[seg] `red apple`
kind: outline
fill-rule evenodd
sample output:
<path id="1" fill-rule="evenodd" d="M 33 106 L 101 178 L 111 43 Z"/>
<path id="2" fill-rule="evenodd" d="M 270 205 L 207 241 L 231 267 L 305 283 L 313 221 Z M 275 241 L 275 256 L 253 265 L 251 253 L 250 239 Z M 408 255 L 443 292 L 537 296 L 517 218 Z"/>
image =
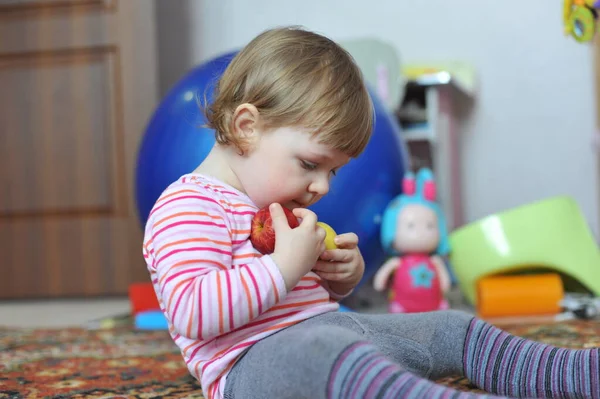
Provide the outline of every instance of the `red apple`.
<path id="1" fill-rule="evenodd" d="M 253 218 L 251 228 L 250 239 L 252 244 L 257 250 L 263 254 L 270 254 L 274 252 L 275 246 L 275 232 L 272 225 L 271 215 L 267 206 L 258 211 Z M 298 220 L 291 210 L 283 207 L 288 223 L 291 228 L 294 228 L 300 226 Z"/>

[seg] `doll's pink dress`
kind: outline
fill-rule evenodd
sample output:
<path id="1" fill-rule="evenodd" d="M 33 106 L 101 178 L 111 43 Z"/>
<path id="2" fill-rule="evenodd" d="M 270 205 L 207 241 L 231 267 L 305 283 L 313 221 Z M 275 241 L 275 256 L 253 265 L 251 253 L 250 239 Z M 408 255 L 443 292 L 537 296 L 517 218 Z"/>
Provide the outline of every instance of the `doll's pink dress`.
<path id="1" fill-rule="evenodd" d="M 412 313 L 448 309 L 448 304 L 441 290 L 441 286 L 438 273 L 435 265 L 428 254 L 413 254 L 401 256 L 399 267 L 395 269 L 390 299 L 389 311 L 392 313 Z"/>

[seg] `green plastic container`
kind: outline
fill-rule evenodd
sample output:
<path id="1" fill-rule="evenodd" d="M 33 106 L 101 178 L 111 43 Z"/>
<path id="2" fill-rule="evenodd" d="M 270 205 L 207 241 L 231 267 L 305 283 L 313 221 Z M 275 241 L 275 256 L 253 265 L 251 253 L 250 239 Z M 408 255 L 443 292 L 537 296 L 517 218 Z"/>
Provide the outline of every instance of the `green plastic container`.
<path id="1" fill-rule="evenodd" d="M 588 291 L 600 297 L 600 251 L 576 202 L 571 197 L 554 197 L 545 200 L 529 204 L 486 217 L 456 230 L 449 236 L 451 248 L 450 260 L 462 292 L 473 305 L 476 301 L 476 283 L 481 277 L 498 274 L 544 272 L 553 271 L 561 273 L 566 291 Z"/>

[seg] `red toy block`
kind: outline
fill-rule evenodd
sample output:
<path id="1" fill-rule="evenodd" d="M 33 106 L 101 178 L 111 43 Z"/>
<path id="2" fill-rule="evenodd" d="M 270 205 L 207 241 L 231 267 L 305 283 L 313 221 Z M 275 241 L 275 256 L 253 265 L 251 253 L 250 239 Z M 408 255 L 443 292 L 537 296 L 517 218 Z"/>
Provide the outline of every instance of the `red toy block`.
<path id="1" fill-rule="evenodd" d="M 134 283 L 129 286 L 129 297 L 132 309 L 132 313 L 135 315 L 141 312 L 152 310 L 160 310 L 160 308 L 152 283 Z"/>

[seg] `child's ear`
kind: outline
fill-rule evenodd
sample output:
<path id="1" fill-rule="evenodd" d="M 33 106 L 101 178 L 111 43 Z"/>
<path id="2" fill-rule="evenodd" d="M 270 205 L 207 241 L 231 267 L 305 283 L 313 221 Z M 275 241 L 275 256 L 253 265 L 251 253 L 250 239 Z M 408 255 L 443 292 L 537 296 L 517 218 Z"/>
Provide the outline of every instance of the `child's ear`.
<path id="1" fill-rule="evenodd" d="M 241 142 L 245 143 L 245 146 L 251 146 L 258 137 L 259 132 L 258 128 L 260 121 L 260 115 L 257 108 L 253 105 L 248 103 L 245 103 L 238 106 L 234 112 L 232 122 L 234 136 L 239 138 Z"/>

